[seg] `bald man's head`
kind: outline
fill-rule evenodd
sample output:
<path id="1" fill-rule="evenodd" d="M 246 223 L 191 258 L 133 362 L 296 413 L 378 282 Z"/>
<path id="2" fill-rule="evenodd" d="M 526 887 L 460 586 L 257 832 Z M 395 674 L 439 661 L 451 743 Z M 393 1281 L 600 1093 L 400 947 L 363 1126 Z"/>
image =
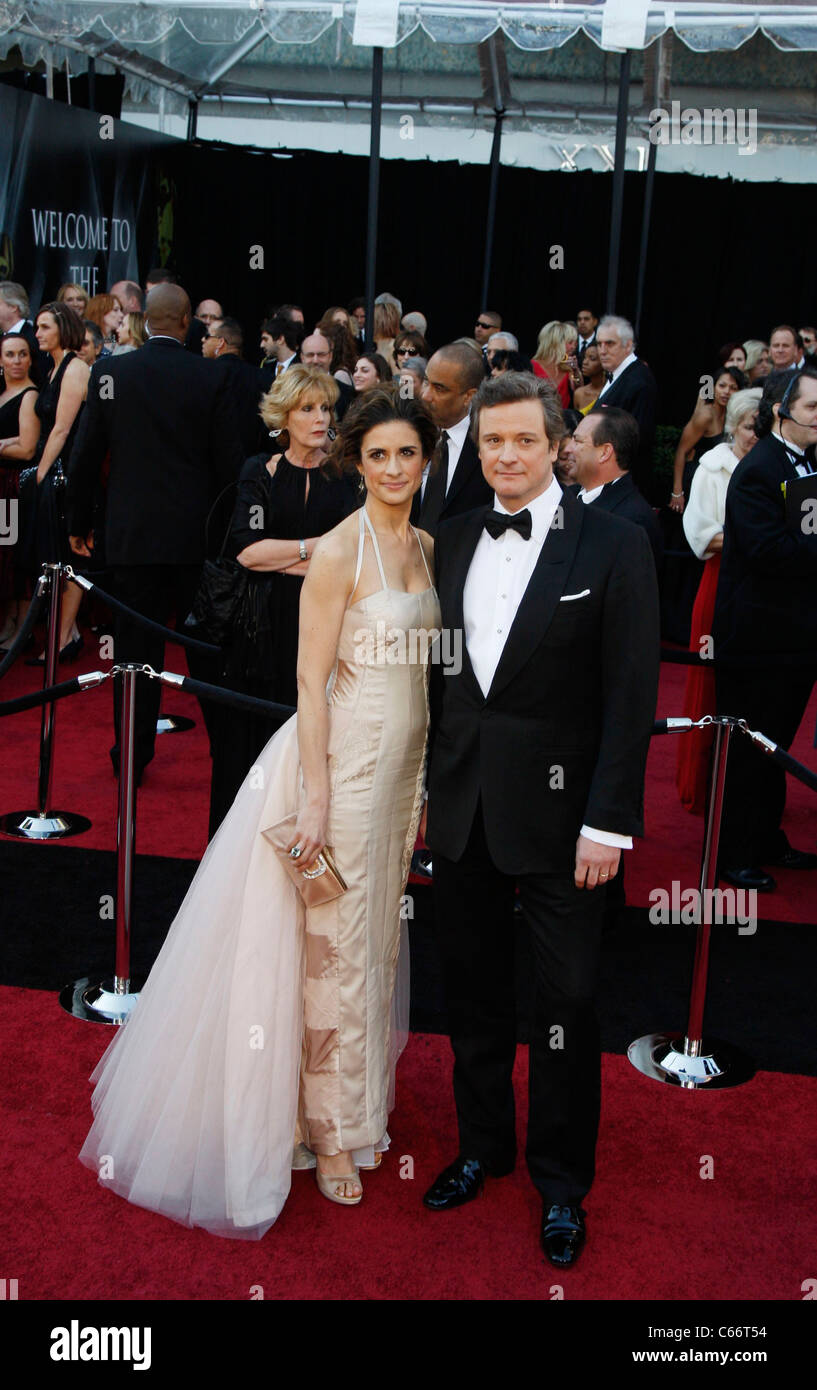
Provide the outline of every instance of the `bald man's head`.
<path id="1" fill-rule="evenodd" d="M 181 286 L 167 283 L 162 283 L 151 289 L 147 296 L 145 311 L 149 331 L 152 336 L 163 334 L 184 341 L 190 325 L 191 313 L 191 304 L 188 296 Z"/>

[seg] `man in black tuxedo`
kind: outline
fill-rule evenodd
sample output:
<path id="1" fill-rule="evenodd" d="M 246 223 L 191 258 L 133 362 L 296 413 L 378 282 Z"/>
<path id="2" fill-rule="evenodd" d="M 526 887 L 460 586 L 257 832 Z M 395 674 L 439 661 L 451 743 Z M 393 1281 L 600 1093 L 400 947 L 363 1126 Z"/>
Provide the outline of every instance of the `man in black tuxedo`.
<path id="1" fill-rule="evenodd" d="M 587 347 L 592 343 L 596 343 L 596 337 L 599 320 L 592 310 L 585 308 L 577 312 L 576 321 L 579 336 L 578 336 L 576 356 L 580 368 Z"/>
<path id="2" fill-rule="evenodd" d="M 652 474 L 652 454 L 655 430 L 658 387 L 651 370 L 635 353 L 633 328 L 628 320 L 611 315 L 603 318 L 597 329 L 596 338 L 601 363 L 607 374 L 607 379 L 598 397 L 598 405 L 615 406 L 626 411 L 636 419 L 639 429 L 639 449 L 636 464 L 633 470 L 635 481 L 642 489 L 646 489 Z"/>
<path id="3" fill-rule="evenodd" d="M 72 453 L 68 482 L 68 512 L 72 551 L 87 557 L 93 546 L 92 523 L 94 495 L 106 455 L 110 456 L 105 517 L 106 554 L 116 596 L 137 612 L 164 624 L 172 611 L 183 624 L 196 591 L 205 554 L 205 522 L 214 497 L 238 475 L 243 461 L 238 427 L 226 381 L 201 358 L 183 350 L 192 312 L 187 294 L 179 285 L 160 284 L 147 295 L 146 320 L 150 337 L 139 351 L 100 360 L 92 370 L 85 409 Z M 165 642 L 126 618 L 117 616 L 114 649 L 118 662 L 145 662 L 162 669 Z M 137 701 L 135 751 L 137 775 L 153 757 L 160 688 L 157 681 L 141 682 Z M 119 765 L 118 681 L 115 690 L 116 741 L 110 753 L 116 772 Z"/>
<path id="4" fill-rule="evenodd" d="M 582 503 L 562 489 L 552 473 L 565 423 L 553 386 L 528 374 L 506 373 L 482 384 L 471 412 L 484 474 L 496 498 L 493 506 L 455 517 L 442 527 L 435 546 L 444 649 L 458 658 L 449 671 L 433 666 L 426 839 L 432 853 L 436 916 L 454 1058 L 454 1090 L 459 1126 L 459 1156 L 434 1182 L 423 1199 L 432 1210 L 447 1210 L 477 1196 L 487 1175 L 500 1177 L 513 1169 L 516 1151 L 512 1073 L 516 1048 L 512 913 L 516 889 L 531 933 L 535 962 L 535 1009 L 531 1033 L 527 1167 L 543 1201 L 542 1244 L 553 1264 L 572 1265 L 584 1240 L 583 1200 L 593 1181 L 600 1098 L 600 1045 L 593 1001 L 607 883 L 617 872 L 621 852 L 642 829 L 643 778 L 656 701 L 659 654 L 658 601 L 653 559 L 643 530 Z"/>
<path id="5" fill-rule="evenodd" d="M 491 501 L 491 490 L 482 473 L 476 448 L 469 434 L 471 400 L 486 376 L 482 355 L 464 343 L 453 343 L 437 350 L 429 360 L 421 393 L 441 433 L 434 460 L 421 490 L 412 520 L 434 537 L 441 522 Z"/>
<path id="6" fill-rule="evenodd" d="M 269 442 L 268 432 L 260 417 L 260 399 L 267 388 L 261 369 L 242 360 L 243 331 L 239 322 L 230 316 L 212 320 L 202 344 L 202 357 L 217 364 L 215 369 L 224 384 L 224 388 L 234 404 L 240 437 L 242 457 L 246 458 L 263 450 Z"/>
<path id="7" fill-rule="evenodd" d="M 714 655 L 726 664 L 716 667 L 717 708 L 723 713 L 737 716 L 787 750 L 795 737 L 817 676 L 817 535 L 811 522 L 815 504 L 794 506 L 785 493 L 805 486 L 817 500 L 817 477 L 807 451 L 817 443 L 817 370 L 809 368 L 799 374 L 775 373 L 766 380 L 755 429 L 761 437 L 735 468 L 727 490 L 723 548 L 713 625 Z M 817 856 L 792 848 L 781 826 L 786 796 L 786 772 L 738 732 L 730 742 L 719 858 L 722 877 L 743 889 L 771 890 L 776 884 L 764 865 L 808 870 L 817 867 Z M 778 655 L 802 656 L 801 664 L 779 664 Z M 814 478 L 814 485 L 797 483 L 803 478 Z"/>
<path id="8" fill-rule="evenodd" d="M 303 339 L 303 324 L 279 313 L 263 322 L 261 334 L 261 345 L 265 355 L 260 367 L 266 390 L 290 366 L 298 361 L 300 345 Z"/>
<path id="9" fill-rule="evenodd" d="M 626 412 L 616 407 L 596 407 L 581 419 L 565 451 L 572 460 L 574 474 L 579 485 L 578 497 L 585 504 L 599 508 L 643 527 L 651 546 L 659 579 L 663 568 L 664 550 L 663 538 L 654 511 L 634 483 L 631 470 L 637 458 L 639 435 L 637 421 Z"/>

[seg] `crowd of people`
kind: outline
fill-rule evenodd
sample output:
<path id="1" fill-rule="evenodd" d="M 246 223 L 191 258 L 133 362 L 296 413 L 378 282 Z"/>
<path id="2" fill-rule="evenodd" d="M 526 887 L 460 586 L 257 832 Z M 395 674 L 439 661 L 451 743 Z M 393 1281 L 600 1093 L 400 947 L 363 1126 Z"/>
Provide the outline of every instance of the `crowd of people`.
<path id="1" fill-rule="evenodd" d="M 292 302 L 270 307 L 254 345 L 219 300 L 204 297 L 195 308 L 173 275 L 159 268 L 91 299 L 68 284 L 30 320 L 25 288 L 0 281 L 0 476 L 6 502 L 19 502 L 18 543 L 0 548 L 5 648 L 15 641 L 40 564 L 64 558 L 95 573 L 134 614 L 179 627 L 201 608 L 209 562 L 234 583 L 235 611 L 216 656 L 189 653 L 192 675 L 299 710 L 287 723 L 203 702 L 213 761 L 210 831 L 214 843 L 164 949 L 186 955 L 190 924 L 206 894 L 218 962 L 217 912 L 236 915 L 235 932 L 264 933 L 269 867 L 241 837 L 282 817 L 299 766 L 307 795 L 296 815 L 290 847 L 310 870 L 328 842 L 353 873 L 344 897 L 307 912 L 308 983 L 304 1004 L 278 996 L 276 1030 L 291 1077 L 278 1101 L 305 1166 L 314 1166 L 324 1196 L 349 1205 L 361 1200 L 360 1171 L 381 1162 L 394 1043 L 387 1024 L 396 977 L 398 907 L 420 818 L 426 721 L 425 670 L 375 679 L 352 653 L 352 627 L 450 628 L 465 635 L 465 666 L 448 682 L 432 666 L 428 825 L 454 1049 L 461 1154 L 425 1195 L 429 1209 L 456 1207 L 513 1164 L 511 962 L 498 964 L 479 922 L 511 909 L 515 883 L 536 937 L 546 1018 L 586 1034 L 601 917 L 584 889 L 605 888 L 642 825 L 641 787 L 658 682 L 658 600 L 687 546 L 673 612 L 694 652 L 709 642 L 716 672 L 689 668 L 685 713 L 732 712 L 788 749 L 817 676 L 817 536 L 792 509 L 808 499 L 817 442 L 817 332 L 778 324 L 767 338 L 723 345 L 681 434 L 663 507 L 652 502 L 658 385 L 625 317 L 580 309 L 574 322 L 545 322 L 529 357 L 497 311 L 483 310 L 463 337 L 435 345 L 426 315 L 380 294 L 368 342 L 364 300 L 331 306 L 315 321 Z M 546 1208 L 542 1245 L 555 1264 L 571 1264 L 585 1238 L 581 1203 L 592 1181 L 598 1090 L 593 1042 L 577 1048 L 557 1079 L 544 1040 L 537 1038 L 528 1163 Z M 740 888 L 773 889 L 770 868 L 816 869 L 817 854 L 790 846 L 782 829 L 786 775 L 740 738 L 726 785 L 720 875 Z M 708 746 L 704 731 L 683 741 L 677 779 L 683 806 L 700 814 L 707 790 Z M 116 618 L 115 659 L 163 667 L 163 638 L 123 613 Z M 136 708 L 136 779 L 153 759 L 160 686 L 143 681 Z M 555 920 L 588 928 L 563 979 L 552 952 Z M 66 587 L 59 658 L 79 655 L 79 588 Z M 243 1225 L 268 1226 L 282 1204 L 280 1164 Z M 161 982 L 128 1028 L 130 1055 L 163 1012 Z M 234 1235 L 241 1220 L 192 1215 L 187 1194 L 156 1208 Z M 113 1104 L 84 1157 L 112 1144 Z M 567 771 L 561 797 L 544 796 L 554 760 Z M 246 774 L 260 766 L 267 773 L 262 806 Z M 120 714 L 116 689 L 112 765 L 118 776 Z M 347 942 L 349 976 L 327 994 Z M 340 1052 L 355 1074 L 329 1086 Z M 370 1090 L 362 1097 L 359 1076 L 377 1056 Z M 307 1029 L 304 1059 L 293 1041 L 295 1025 Z M 580 1137 L 554 1166 L 568 1129 Z M 176 975 L 162 952 L 158 980 Z M 208 958 L 195 941 L 197 979 Z"/>

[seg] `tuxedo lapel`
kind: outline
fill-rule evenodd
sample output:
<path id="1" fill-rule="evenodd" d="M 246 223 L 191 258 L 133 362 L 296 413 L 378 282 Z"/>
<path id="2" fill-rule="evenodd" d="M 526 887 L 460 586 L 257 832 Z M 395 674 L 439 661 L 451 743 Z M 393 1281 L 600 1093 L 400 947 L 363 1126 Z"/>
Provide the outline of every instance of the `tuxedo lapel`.
<path id="1" fill-rule="evenodd" d="M 581 531 L 584 504 L 578 501 L 568 492 L 564 490 L 554 521 L 562 520 L 563 526 L 553 525 L 545 540 L 531 578 L 520 603 L 498 663 L 487 698 L 491 699 L 503 689 L 529 658 L 540 643 L 551 621 L 567 580 Z"/>
<path id="2" fill-rule="evenodd" d="M 628 495 L 632 494 L 634 487 L 632 478 L 629 474 L 625 474 L 616 481 L 606 484 L 598 498 L 591 505 L 597 506 L 601 509 L 612 513 Z"/>
<path id="3" fill-rule="evenodd" d="M 445 496 L 444 507 L 449 505 L 463 487 L 475 469 L 480 467 L 479 456 L 470 438 L 466 437 L 461 450 L 450 486 Z"/>
<path id="4" fill-rule="evenodd" d="M 441 603 L 444 626 L 461 635 L 463 662 L 463 675 L 470 683 L 478 699 L 482 701 L 484 697 L 471 665 L 464 634 L 464 588 L 476 547 L 483 530 L 484 517 L 491 508 L 478 508 L 473 513 L 469 513 L 459 531 L 454 549 L 446 557 L 443 569 L 442 587 L 439 595 Z"/>

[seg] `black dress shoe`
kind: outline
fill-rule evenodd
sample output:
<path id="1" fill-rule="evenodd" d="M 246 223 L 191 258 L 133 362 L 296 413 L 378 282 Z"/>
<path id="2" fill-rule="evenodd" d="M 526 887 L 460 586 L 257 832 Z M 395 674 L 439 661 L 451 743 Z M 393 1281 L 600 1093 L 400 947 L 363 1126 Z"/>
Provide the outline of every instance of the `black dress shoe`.
<path id="1" fill-rule="evenodd" d="M 486 1171 L 480 1160 L 460 1157 L 442 1171 L 423 1197 L 423 1202 L 429 1209 L 441 1211 L 455 1208 L 475 1198 L 483 1188 Z"/>
<path id="2" fill-rule="evenodd" d="M 775 879 L 759 867 L 751 866 L 752 867 L 722 869 L 719 874 L 720 878 L 733 885 L 747 890 L 766 891 L 773 891 L 777 886 Z"/>
<path id="3" fill-rule="evenodd" d="M 817 854 L 803 851 L 787 846 L 784 852 L 777 857 L 768 861 L 775 866 L 790 869 L 801 870 L 817 868 Z"/>
<path id="4" fill-rule="evenodd" d="M 541 1234 L 541 1240 L 543 1251 L 551 1263 L 559 1267 L 567 1267 L 574 1264 L 585 1242 L 586 1235 L 585 1222 L 585 1213 L 582 1208 L 567 1206 L 554 1205 L 544 1210 Z"/>

